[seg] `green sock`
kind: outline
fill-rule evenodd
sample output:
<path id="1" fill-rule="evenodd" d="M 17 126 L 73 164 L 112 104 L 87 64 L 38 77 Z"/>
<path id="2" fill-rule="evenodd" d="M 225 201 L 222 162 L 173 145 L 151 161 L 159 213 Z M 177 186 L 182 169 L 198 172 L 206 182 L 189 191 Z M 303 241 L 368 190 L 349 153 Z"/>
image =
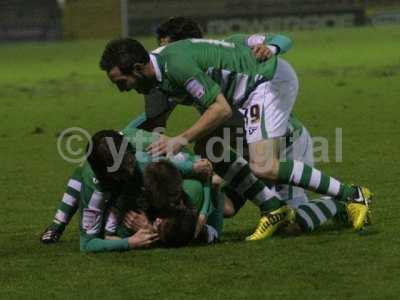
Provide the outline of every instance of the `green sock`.
<path id="1" fill-rule="evenodd" d="M 296 222 L 306 231 L 312 231 L 337 215 L 339 215 L 345 211 L 345 203 L 331 199 L 325 199 L 320 199 L 311 200 L 307 203 L 300 205 L 296 210 Z"/>
<path id="2" fill-rule="evenodd" d="M 346 201 L 350 199 L 353 199 L 356 194 L 356 188 L 340 182 L 334 178 L 327 175 L 315 168 L 309 166 L 300 161 L 294 160 L 281 161 L 279 167 L 278 179 L 279 183 L 292 185 L 301 187 L 307 190 L 311 190 L 321 194 L 331 196 L 339 200 Z"/>
<path id="3" fill-rule="evenodd" d="M 79 206 L 80 193 L 81 189 L 82 181 L 81 172 L 82 168 L 77 168 L 69 179 L 66 190 L 61 201 L 54 217 L 53 224 L 58 225 L 63 224 L 64 226 L 68 224 L 73 216 L 76 212 Z"/>
<path id="4" fill-rule="evenodd" d="M 230 157 L 229 162 L 223 161 L 219 163 L 215 164 L 215 170 L 219 176 L 223 177 L 227 185 L 235 190 L 240 195 L 246 199 L 248 199 L 260 208 L 260 212 L 266 212 L 277 209 L 282 205 L 278 194 L 270 189 L 264 182 L 256 177 L 252 172 L 247 161 L 243 157 L 239 156 L 232 150 L 230 150 Z"/>

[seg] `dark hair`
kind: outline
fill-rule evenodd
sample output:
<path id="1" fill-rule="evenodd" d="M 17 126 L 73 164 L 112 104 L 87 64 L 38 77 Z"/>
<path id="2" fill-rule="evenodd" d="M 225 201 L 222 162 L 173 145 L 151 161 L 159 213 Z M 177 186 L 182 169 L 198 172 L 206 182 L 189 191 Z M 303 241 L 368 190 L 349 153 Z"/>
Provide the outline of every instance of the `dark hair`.
<path id="1" fill-rule="evenodd" d="M 189 242 L 193 240 L 195 232 L 197 221 L 197 216 L 196 212 L 192 209 L 188 208 L 181 208 L 176 210 L 173 216 L 166 219 L 164 223 L 159 232 L 160 236 L 160 240 L 163 245 L 167 247 L 179 247 L 186 246 Z"/>
<path id="2" fill-rule="evenodd" d="M 157 27 L 156 32 L 157 38 L 159 42 L 161 38 L 170 37 L 172 42 L 185 39 L 192 38 L 203 38 L 203 31 L 199 24 L 194 20 L 187 17 L 179 16 L 177 17 L 173 17 L 168 20 Z"/>
<path id="3" fill-rule="evenodd" d="M 145 64 L 149 62 L 150 58 L 148 53 L 141 43 L 136 40 L 128 38 L 121 38 L 112 40 L 107 44 L 103 52 L 100 62 L 100 68 L 104 71 L 110 72 L 109 71 L 116 66 L 120 69 L 123 74 L 127 75 L 132 73 L 134 64 L 139 63 Z"/>
<path id="4" fill-rule="evenodd" d="M 168 215 L 173 212 L 175 208 L 181 206 L 183 198 L 187 195 L 183 191 L 182 186 L 183 180 L 180 171 L 170 162 L 166 160 L 159 160 L 161 161 L 151 163 L 145 168 L 143 180 L 144 186 L 144 194 L 152 215 L 161 216 Z"/>
<path id="5" fill-rule="evenodd" d="M 104 190 L 113 192 L 116 188 L 121 187 L 124 182 L 128 180 L 135 167 L 135 151 L 131 145 L 124 139 L 123 135 L 113 130 L 102 130 L 93 135 L 90 142 L 91 144 L 88 145 L 87 151 L 91 150 L 87 155 L 87 160 L 98 180 L 100 185 Z M 115 162 L 112 153 L 112 149 L 110 149 L 109 138 L 111 140 L 116 150 L 119 154 L 124 143 L 127 147 L 121 162 L 116 171 L 111 172 L 107 169 L 113 166 Z"/>

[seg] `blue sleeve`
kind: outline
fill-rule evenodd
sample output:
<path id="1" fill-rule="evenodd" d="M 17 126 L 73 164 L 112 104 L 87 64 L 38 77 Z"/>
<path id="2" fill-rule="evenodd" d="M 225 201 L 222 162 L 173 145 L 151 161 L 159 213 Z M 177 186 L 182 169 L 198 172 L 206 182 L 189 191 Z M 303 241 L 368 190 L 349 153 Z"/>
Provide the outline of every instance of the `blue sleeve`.
<path id="1" fill-rule="evenodd" d="M 201 208 L 200 209 L 199 214 L 201 214 L 207 217 L 213 212 L 214 208 L 213 204 L 211 200 L 212 194 L 211 183 L 211 179 L 206 182 L 203 183 L 203 203 Z"/>
<path id="2" fill-rule="evenodd" d="M 147 117 L 145 112 L 144 112 L 141 114 L 136 118 L 129 123 L 125 128 L 125 129 L 138 128 L 147 121 Z"/>
<path id="3" fill-rule="evenodd" d="M 214 209 L 209 216 L 207 220 L 207 224 L 211 226 L 217 231 L 219 236 L 222 233 L 224 221 L 224 217 L 223 213 L 224 207 L 224 199 L 225 195 L 221 191 L 217 191 L 213 190 L 212 192 L 212 196 L 214 201 Z"/>
<path id="4" fill-rule="evenodd" d="M 236 44 L 240 44 L 244 45 L 248 47 L 252 47 L 258 44 L 265 43 L 268 45 L 272 45 L 278 47 L 278 54 L 282 54 L 288 52 L 292 47 L 292 40 L 288 37 L 284 35 L 278 34 L 267 34 L 261 33 L 263 34 L 244 35 L 246 34 L 235 34 L 224 40 L 227 41 L 232 42 Z"/>
<path id="5" fill-rule="evenodd" d="M 279 54 L 281 54 L 285 53 L 291 49 L 293 44 L 291 39 L 288 37 L 284 35 L 276 34 L 278 35 L 267 35 L 267 39 L 266 40 L 267 44 L 269 44 L 275 46 L 279 48 Z"/>

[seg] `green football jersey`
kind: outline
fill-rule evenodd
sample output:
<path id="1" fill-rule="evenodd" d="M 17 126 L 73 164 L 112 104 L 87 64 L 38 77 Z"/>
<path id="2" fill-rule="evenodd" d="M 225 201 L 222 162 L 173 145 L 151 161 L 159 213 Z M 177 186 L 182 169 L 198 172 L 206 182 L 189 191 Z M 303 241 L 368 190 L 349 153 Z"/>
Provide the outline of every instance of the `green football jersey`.
<path id="1" fill-rule="evenodd" d="M 275 56 L 264 62 L 258 62 L 249 47 L 240 42 L 235 42 L 201 39 L 189 39 L 170 44 L 159 50 L 157 54 L 150 54 L 156 70 L 156 76 L 159 83 L 159 89 L 167 95 L 188 101 L 188 96 L 196 106 L 207 108 L 212 104 L 219 93 L 223 94 L 232 106 L 240 107 L 254 89 L 260 84 L 273 78 L 277 65 L 277 57 Z"/>
<path id="2" fill-rule="evenodd" d="M 105 220 L 105 214 L 111 195 L 103 191 L 95 175 L 88 162 L 85 162 L 82 168 L 82 184 L 79 207 L 80 213 L 80 221 L 81 251 L 96 251 L 122 249 L 127 249 L 127 241 L 107 241 L 100 239 L 103 235 Z M 136 159 L 134 182 L 129 190 L 129 199 L 135 201 L 141 197 L 143 182 L 143 171 L 147 164 L 151 163 L 155 160 L 152 156 L 142 151 L 154 141 L 159 138 L 159 134 L 146 132 L 142 130 L 131 127 L 127 127 L 121 132 L 136 151 L 135 155 Z M 196 157 L 188 153 L 181 153 L 169 159 L 181 172 L 184 176 L 191 174 Z M 136 203 L 130 203 L 134 206 Z"/>

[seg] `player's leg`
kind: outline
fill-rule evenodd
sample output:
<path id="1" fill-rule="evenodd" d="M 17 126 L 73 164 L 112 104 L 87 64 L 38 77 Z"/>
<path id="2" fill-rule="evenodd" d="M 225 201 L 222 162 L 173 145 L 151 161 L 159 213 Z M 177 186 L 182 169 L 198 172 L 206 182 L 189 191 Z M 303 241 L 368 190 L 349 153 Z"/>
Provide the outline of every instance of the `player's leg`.
<path id="1" fill-rule="evenodd" d="M 368 212 L 368 205 L 372 195 L 367 188 L 358 187 L 339 182 L 338 180 L 323 173 L 319 170 L 300 161 L 294 160 L 279 161 L 277 155 L 273 150 L 278 140 L 271 139 L 260 142 L 250 145 L 250 155 L 253 155 L 252 164 L 253 171 L 260 177 L 268 181 L 275 180 L 281 184 L 287 184 L 300 187 L 304 189 L 311 190 L 321 194 L 330 196 L 337 200 L 348 202 L 348 209 L 354 217 L 353 225 L 355 229 L 359 229 L 363 226 L 363 222 Z"/>
<path id="2" fill-rule="evenodd" d="M 362 203 L 364 212 L 368 210 L 366 206 L 371 194 L 367 189 L 363 189 L 344 184 L 301 161 L 293 159 L 280 160 L 280 141 L 285 135 L 288 129 L 288 120 L 294 103 L 297 96 L 298 86 L 297 78 L 292 73 L 291 67 L 285 63 L 281 63 L 278 67 L 277 74 L 272 81 L 264 84 L 264 94 L 261 85 L 256 91 L 250 95 L 245 112 L 247 119 L 247 140 L 249 144 L 250 163 L 252 171 L 260 178 L 269 181 L 274 181 L 279 184 L 287 184 L 318 192 L 322 194 L 332 196 L 336 199 Z"/>
<path id="3" fill-rule="evenodd" d="M 277 209 L 281 206 L 280 200 L 278 194 L 272 190 L 261 180 L 254 175 L 251 170 L 248 161 L 238 154 L 231 148 L 227 149 L 227 146 L 220 143 L 213 143 L 210 138 L 223 135 L 222 128 L 216 131 L 212 135 L 207 137 L 196 143 L 195 152 L 208 159 L 213 162 L 214 170 L 225 182 L 224 187 L 225 191 L 233 202 L 236 207 L 237 211 L 244 203 L 248 199 L 259 208 L 262 213 Z M 215 157 L 219 158 L 223 155 L 228 156 L 217 161 L 210 156 L 210 152 Z M 230 140 L 233 139 L 231 134 Z"/>
<path id="4" fill-rule="evenodd" d="M 68 182 L 66 190 L 60 203 L 57 210 L 52 223 L 47 227 L 41 236 L 41 242 L 46 243 L 56 243 L 59 239 L 64 231 L 65 228 L 69 223 L 73 216 L 76 212 L 79 206 L 79 200 L 82 182 L 81 169 L 79 166 L 73 173 Z"/>
<path id="5" fill-rule="evenodd" d="M 335 216 L 346 212 L 346 204 L 343 202 L 334 200 L 330 197 L 325 196 L 318 199 L 314 199 L 300 205 L 295 209 L 296 215 L 296 223 L 301 226 L 302 231 L 309 232 L 314 230 L 324 224 L 329 220 L 332 220 Z"/>
<path id="6" fill-rule="evenodd" d="M 291 111 L 297 95 L 298 89 L 298 82 L 297 77 L 290 65 L 280 59 L 278 62 L 277 70 L 273 80 L 260 84 L 249 96 L 243 106 L 242 111 L 245 119 L 246 139 L 249 146 L 250 167 L 254 174 L 265 181 L 265 172 L 275 167 L 276 163 L 279 159 L 281 144 L 281 140 L 285 140 L 288 129 L 288 123 Z M 293 211 L 287 206 L 283 206 L 275 211 L 268 213 L 261 218 L 258 226 L 253 234 L 246 239 L 250 240 L 258 240 L 263 239 L 271 235 L 289 218 L 293 217 Z M 276 114 L 275 119 L 269 119 L 273 115 Z M 274 136 L 270 136 L 271 130 Z M 274 217 L 275 214 L 280 217 Z M 269 218 L 274 221 L 272 223 Z"/>

